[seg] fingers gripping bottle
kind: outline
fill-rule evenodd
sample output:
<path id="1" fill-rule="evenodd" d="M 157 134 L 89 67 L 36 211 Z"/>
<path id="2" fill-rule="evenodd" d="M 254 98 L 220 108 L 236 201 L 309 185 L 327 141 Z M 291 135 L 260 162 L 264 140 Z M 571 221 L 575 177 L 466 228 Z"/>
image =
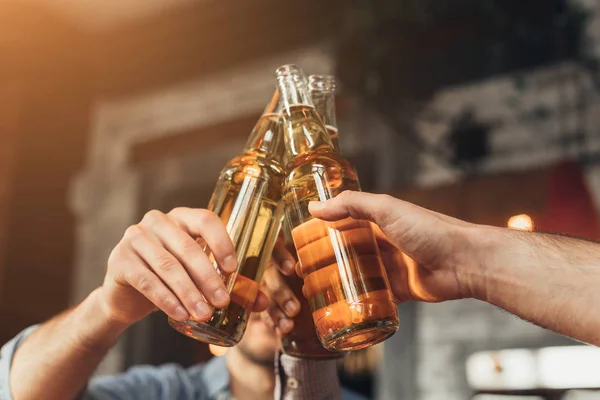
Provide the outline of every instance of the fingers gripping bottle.
<path id="1" fill-rule="evenodd" d="M 337 351 L 357 350 L 379 343 L 394 334 L 398 327 L 398 316 L 371 224 L 367 222 L 349 218 L 336 222 L 326 222 L 313 218 L 308 211 L 308 203 L 313 200 L 326 200 L 334 197 L 346 190 L 360 190 L 357 174 L 352 165 L 344 158 L 334 151 L 332 142 L 322 121 L 314 107 L 308 91 L 306 79 L 301 70 L 293 65 L 286 65 L 278 69 L 276 73 L 283 109 L 283 126 L 287 160 L 287 173 L 283 193 L 286 221 L 290 228 L 300 264 L 304 285 L 303 292 L 309 301 L 317 334 L 324 347 Z"/>
<path id="2" fill-rule="evenodd" d="M 228 276 L 222 276 L 231 298 L 230 304 L 222 309 L 215 309 L 209 321 L 203 322 L 191 320 L 179 322 L 169 318 L 169 323 L 176 329 L 186 335 L 201 341 L 220 346 L 232 346 L 240 341 L 245 330 L 250 312 L 259 292 L 259 284 L 266 266 L 271 258 L 273 249 L 281 224 L 283 209 L 281 202 L 281 191 L 284 178 L 284 170 L 278 158 L 282 152 L 282 123 L 280 109 L 279 95 L 276 91 L 252 132 L 243 153 L 229 161 L 221 172 L 208 207 L 221 218 L 233 242 L 237 254 L 238 268 L 237 272 Z M 218 272 L 221 273 L 211 254 L 209 248 L 205 248 Z"/>
<path id="3" fill-rule="evenodd" d="M 343 357 L 346 353 L 327 350 L 321 343 L 317 335 L 309 303 L 302 293 L 303 279 L 295 275 L 282 277 L 301 304 L 300 311 L 294 319 L 294 329 L 281 337 L 281 347 L 286 354 L 301 358 L 318 359 L 329 359 Z M 339 152 L 338 137 L 335 115 L 335 78 L 331 75 L 310 75 L 309 80 L 309 91 L 316 110 L 323 120 L 333 145 L 334 151 Z M 293 243 L 292 235 L 286 223 L 282 228 L 282 237 L 285 242 L 285 247 L 298 259 Z"/>

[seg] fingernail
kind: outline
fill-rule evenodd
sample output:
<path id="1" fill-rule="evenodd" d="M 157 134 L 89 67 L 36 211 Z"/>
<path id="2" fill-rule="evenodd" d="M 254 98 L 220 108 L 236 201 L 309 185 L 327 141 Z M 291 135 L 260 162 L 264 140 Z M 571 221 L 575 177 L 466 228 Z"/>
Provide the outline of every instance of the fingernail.
<path id="1" fill-rule="evenodd" d="M 177 306 L 175 310 L 174 311 L 174 316 L 177 321 L 184 321 L 188 319 L 189 317 L 189 315 L 187 311 L 181 306 Z"/>
<path id="2" fill-rule="evenodd" d="M 285 260 L 282 266 L 283 270 L 285 273 L 289 273 L 293 272 L 295 265 L 295 263 L 294 262 L 290 260 Z"/>
<path id="3" fill-rule="evenodd" d="M 292 320 L 286 318 L 282 318 L 279 322 L 279 327 L 282 331 L 282 332 L 286 333 L 292 330 L 294 325 Z"/>
<path id="4" fill-rule="evenodd" d="M 224 259 L 224 263 L 223 267 L 226 272 L 235 272 L 237 268 L 238 264 L 237 263 L 236 257 L 232 255 L 229 255 Z"/>
<path id="5" fill-rule="evenodd" d="M 211 315 L 211 310 L 209 306 L 204 302 L 198 302 L 195 308 L 196 316 L 200 318 L 207 317 L 210 313 Z"/>
<path id="6" fill-rule="evenodd" d="M 226 304 L 229 300 L 229 296 L 227 292 L 221 289 L 218 289 L 214 294 L 214 299 L 215 303 L 220 304 Z"/>
<path id="7" fill-rule="evenodd" d="M 284 309 L 287 315 L 289 316 L 293 316 L 296 314 L 298 310 L 298 306 L 297 305 L 293 300 L 288 300 L 284 305 Z"/>

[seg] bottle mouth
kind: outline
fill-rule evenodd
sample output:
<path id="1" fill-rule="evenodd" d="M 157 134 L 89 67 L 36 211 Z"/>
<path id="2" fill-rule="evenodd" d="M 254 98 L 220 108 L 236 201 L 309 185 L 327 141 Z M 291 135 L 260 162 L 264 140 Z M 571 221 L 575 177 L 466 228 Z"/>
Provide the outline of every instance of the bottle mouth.
<path id="1" fill-rule="evenodd" d="M 293 64 L 287 64 L 277 68 L 275 74 L 278 79 L 282 79 L 291 78 L 297 81 L 305 81 L 306 79 L 304 74 L 302 70 L 297 66 Z"/>
<path id="2" fill-rule="evenodd" d="M 335 92 L 336 86 L 336 80 L 334 75 L 309 75 L 308 82 L 309 90 L 313 91 L 326 92 L 331 93 Z"/>

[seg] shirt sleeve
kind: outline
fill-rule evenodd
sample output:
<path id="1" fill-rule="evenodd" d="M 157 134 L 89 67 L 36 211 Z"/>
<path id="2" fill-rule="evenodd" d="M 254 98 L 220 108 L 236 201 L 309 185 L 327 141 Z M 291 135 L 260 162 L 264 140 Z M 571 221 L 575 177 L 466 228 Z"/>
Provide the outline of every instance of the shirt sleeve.
<path id="1" fill-rule="evenodd" d="M 342 399 L 342 393 L 339 381 L 336 362 L 335 360 L 322 360 L 324 361 L 301 359 L 283 354 L 276 358 L 275 370 L 277 377 L 276 381 L 275 396 L 275 400 L 306 400 L 310 399 L 331 400 L 338 400 Z"/>
<path id="2" fill-rule="evenodd" d="M 151 366 L 142 366 L 134 367 L 122 374 L 114 376 L 99 377 L 91 380 L 80 400 L 135 400 L 139 399 L 150 400 L 185 400 L 208 399 L 208 390 L 205 386 L 201 374 L 202 370 L 201 366 L 186 369 L 176 364 L 168 364 L 157 367 Z"/>
<path id="3" fill-rule="evenodd" d="M 36 325 L 26 329 L 4 345 L 0 351 L 0 400 L 13 400 L 13 399 L 10 387 L 10 382 L 11 366 L 14 355 L 18 347 L 31 332 L 36 329 Z"/>
<path id="4" fill-rule="evenodd" d="M 149 400 L 203 400 L 209 398 L 208 389 L 202 375 L 202 366 L 198 366 L 187 369 L 174 364 L 169 364 L 158 367 L 146 366 L 135 367 L 120 375 L 92 379 L 81 395 L 79 400 L 136 400 L 140 399 Z M 23 331 L 4 345 L 0 351 L 0 400 L 14 400 L 10 388 L 10 382 L 11 366 L 14 355 L 19 346 L 38 326 L 33 326 Z"/>

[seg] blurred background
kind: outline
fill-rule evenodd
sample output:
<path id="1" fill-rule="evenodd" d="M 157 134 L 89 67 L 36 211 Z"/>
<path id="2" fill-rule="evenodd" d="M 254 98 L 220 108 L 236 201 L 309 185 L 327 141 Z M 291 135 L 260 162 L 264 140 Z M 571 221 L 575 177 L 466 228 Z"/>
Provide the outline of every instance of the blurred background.
<path id="1" fill-rule="evenodd" d="M 338 115 L 342 150 L 357 165 L 364 190 L 393 194 L 435 210 L 477 223 L 564 232 L 598 240 L 597 211 L 600 201 L 600 3 L 596 0 L 382 0 L 375 2 L 332 0 L 277 1 L 157 0 L 133 1 L 3 0 L 0 11 L 0 344 L 25 327 L 48 318 L 80 300 L 103 281 L 106 259 L 126 229 L 152 207 L 166 211 L 177 206 L 205 207 L 222 164 L 239 152 L 274 88 L 273 70 L 281 64 L 296 63 L 308 73 L 336 73 L 339 81 Z M 372 398 L 413 400 L 600 399 L 600 355 L 597 349 L 583 347 L 475 300 L 437 304 L 401 304 L 401 328 L 394 337 L 378 348 L 352 355 L 339 365 L 343 382 Z M 99 373 L 113 373 L 138 363 L 178 362 L 186 366 L 212 357 L 207 346 L 188 339 L 168 327 L 164 315 L 157 314 L 133 327 L 102 364 Z"/>

